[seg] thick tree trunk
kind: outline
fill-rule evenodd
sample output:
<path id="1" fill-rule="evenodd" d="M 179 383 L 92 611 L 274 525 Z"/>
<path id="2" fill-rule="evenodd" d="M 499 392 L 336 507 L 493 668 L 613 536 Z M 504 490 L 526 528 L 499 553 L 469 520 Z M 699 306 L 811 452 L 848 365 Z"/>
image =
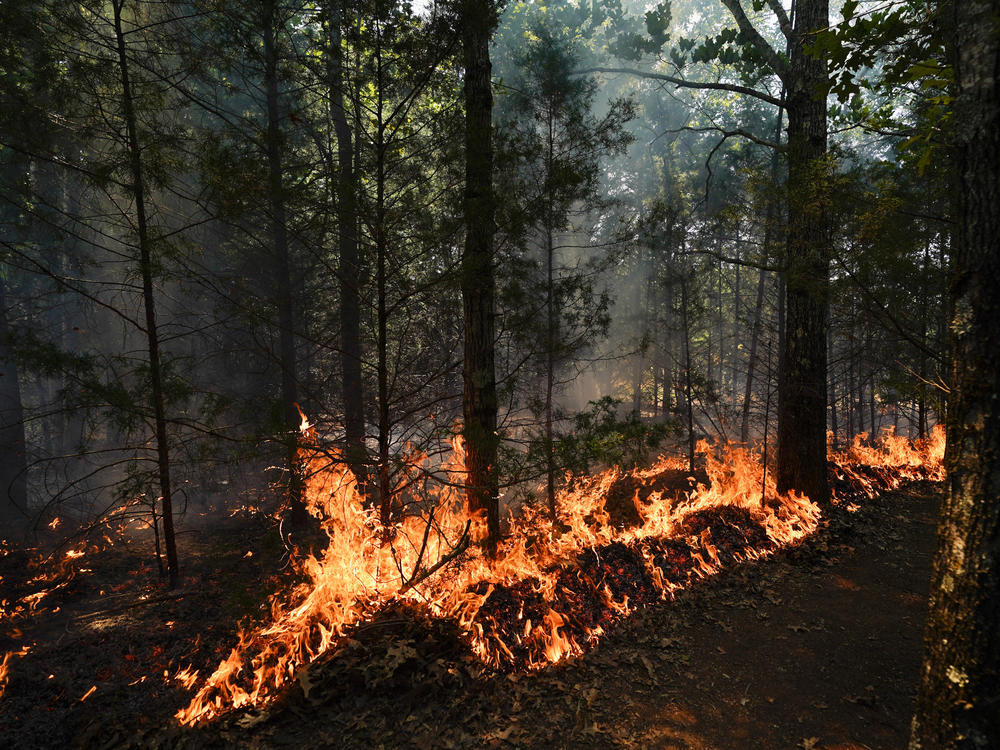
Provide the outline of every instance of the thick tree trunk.
<path id="1" fill-rule="evenodd" d="M 495 364 L 494 300 L 495 292 L 493 246 L 494 222 L 491 71 L 489 43 L 495 20 L 492 4 L 487 0 L 463 0 L 462 17 L 465 72 L 466 144 L 466 179 L 464 200 L 466 239 L 462 258 L 461 279 L 464 319 L 464 393 L 463 404 L 467 473 L 467 501 L 471 512 L 485 511 L 488 527 L 487 546 L 494 549 L 500 535 L 496 458 L 498 445 Z"/>
<path id="2" fill-rule="evenodd" d="M 127 144 L 130 167 L 140 259 L 146 330 L 157 452 L 158 477 L 160 486 L 164 543 L 167 555 L 169 586 L 174 589 L 178 583 L 178 564 L 173 523 L 170 465 L 161 364 L 152 277 L 152 249 L 146 211 L 144 179 L 134 102 L 130 79 L 125 36 L 122 23 L 123 0 L 113 0 L 113 13 L 122 88 L 122 105 L 126 128 Z"/>
<path id="3" fill-rule="evenodd" d="M 356 228 L 357 208 L 353 155 L 352 134 L 344 106 L 346 79 L 344 71 L 342 42 L 343 0 L 331 0 L 328 7 L 330 46 L 328 74 L 330 113 L 337 139 L 338 169 L 336 188 L 337 196 L 340 309 L 341 378 L 344 409 L 345 456 L 361 488 L 366 486 L 368 469 L 365 437 L 364 399 L 362 373 L 362 349 L 360 327 L 360 263 Z"/>
<path id="4" fill-rule="evenodd" d="M 826 333 L 829 290 L 829 234 L 826 218 L 828 164 L 826 160 L 827 120 L 825 91 L 827 86 L 827 63 L 805 51 L 814 31 L 828 27 L 829 0 L 798 0 L 795 4 L 795 29 L 790 51 L 790 70 L 787 82 L 788 142 L 788 223 L 786 269 L 786 324 L 779 376 L 777 483 L 780 492 L 796 490 L 821 503 L 830 500 L 826 468 Z"/>
<path id="5" fill-rule="evenodd" d="M 287 488 L 293 526 L 302 527 L 308 518 L 302 496 L 303 489 L 297 461 L 297 441 L 300 419 L 298 411 L 297 372 L 291 266 L 287 228 L 287 219 L 283 185 L 282 138 L 280 127 L 278 81 L 278 53 L 275 37 L 276 14 L 274 0 L 264 0 L 262 21 L 266 122 L 265 146 L 268 169 L 268 200 L 270 213 L 276 294 L 275 303 L 278 315 L 279 361 L 281 372 L 281 407 L 283 418 Z"/>
<path id="6" fill-rule="evenodd" d="M 948 493 L 942 511 L 925 642 L 925 657 L 910 745 L 911 750 L 937 748 L 1000 748 L 1000 326 L 1000 298 L 996 291 L 1000 281 L 1000 93 L 997 74 L 1000 69 L 1000 0 L 966 0 L 953 3 L 957 94 L 954 120 L 958 147 L 959 203 L 952 289 L 952 394 L 947 418 L 948 436 L 946 459 Z"/>

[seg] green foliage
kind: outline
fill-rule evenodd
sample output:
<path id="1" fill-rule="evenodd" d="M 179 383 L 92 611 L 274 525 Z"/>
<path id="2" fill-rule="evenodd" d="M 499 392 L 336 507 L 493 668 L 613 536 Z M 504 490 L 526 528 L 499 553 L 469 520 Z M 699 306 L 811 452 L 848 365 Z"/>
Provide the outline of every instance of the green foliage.
<path id="1" fill-rule="evenodd" d="M 818 33 L 809 48 L 812 55 L 825 57 L 829 61 L 830 91 L 841 104 L 840 116 L 846 120 L 864 124 L 881 131 L 911 132 L 902 146 L 919 152 L 918 165 L 921 172 L 929 165 L 945 142 L 950 128 L 954 83 L 954 73 L 946 48 L 948 18 L 943 4 L 919 2 L 915 0 L 887 4 L 860 13 L 857 0 L 849 0 L 842 8 L 843 22 Z M 901 112 L 907 117 L 917 116 L 911 122 L 899 122 Z M 908 99 L 911 106 L 899 106 Z"/>
<path id="2" fill-rule="evenodd" d="M 650 8 L 646 9 L 641 17 L 634 16 L 625 9 L 621 0 L 608 0 L 605 2 L 593 3 L 593 13 L 591 19 L 591 26 L 598 34 L 607 50 L 616 57 L 628 60 L 639 60 L 646 56 L 659 53 L 669 39 L 672 16 L 672 3 L 668 0 L 663 0 Z"/>
<path id="3" fill-rule="evenodd" d="M 631 466 L 639 464 L 669 436 L 679 431 L 677 424 L 670 422 L 647 423 L 631 412 L 625 417 L 619 417 L 621 400 L 610 397 L 590 402 L 589 409 L 573 416 L 573 429 L 558 435 L 554 442 L 559 464 L 575 474 L 586 473 L 596 466 L 609 465 Z M 541 450 L 542 446 L 534 445 L 535 450 Z"/>

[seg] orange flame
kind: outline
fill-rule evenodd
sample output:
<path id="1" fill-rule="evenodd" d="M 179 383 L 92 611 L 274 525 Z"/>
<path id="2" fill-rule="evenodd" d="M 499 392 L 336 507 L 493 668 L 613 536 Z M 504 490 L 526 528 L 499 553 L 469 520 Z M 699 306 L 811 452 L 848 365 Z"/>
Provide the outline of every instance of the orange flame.
<path id="1" fill-rule="evenodd" d="M 294 679 L 299 669 L 329 650 L 351 628 L 394 601 L 419 606 L 433 617 L 453 619 L 464 632 L 473 651 L 487 666 L 516 665 L 533 670 L 578 654 L 617 620 L 656 598 L 670 598 L 677 589 L 739 560 L 760 557 L 809 535 L 818 525 L 820 509 L 802 494 L 778 495 L 773 478 L 764 474 L 758 454 L 742 446 L 698 444 L 708 481 L 678 489 L 675 479 L 684 479 L 683 463 L 664 457 L 648 469 L 625 472 L 616 466 L 597 475 L 568 482 L 558 495 L 559 523 L 554 527 L 544 510 L 529 506 L 510 519 L 510 530 L 494 560 L 467 542 L 486 533 L 481 517 L 470 518 L 463 505 L 464 447 L 457 437 L 448 456 L 438 463 L 419 453 L 405 456 L 396 491 L 406 494 L 410 511 L 386 530 L 365 503 L 350 468 L 318 449 L 303 447 L 300 453 L 309 512 L 319 521 L 329 541 L 325 549 L 297 560 L 308 581 L 272 600 L 270 622 L 257 629 L 240 633 L 239 642 L 176 717 L 183 725 L 204 721 L 241 706 L 263 704 Z M 937 434 L 917 447 L 890 433 L 877 450 L 858 441 L 845 453 L 830 457 L 839 472 L 859 460 L 879 460 L 897 470 L 936 476 L 940 460 Z M 640 520 L 631 526 L 614 522 L 606 504 L 610 494 L 625 485 Z M 186 669 L 174 677 L 188 686 L 197 675 Z M 304 443 L 316 435 L 303 414 Z M 646 589 L 634 584 L 636 578 L 648 582 Z"/>
<path id="2" fill-rule="evenodd" d="M 905 481 L 925 479 L 939 482 L 945 478 L 944 457 L 946 437 L 943 425 L 938 424 L 932 430 L 930 436 L 921 440 L 912 441 L 895 433 L 894 427 L 884 429 L 878 440 L 869 441 L 866 431 L 855 436 L 851 445 L 844 450 L 830 454 L 830 462 L 838 477 L 870 498 L 883 489 L 894 489 Z"/>
<path id="3" fill-rule="evenodd" d="M 8 652 L 0 659 L 0 698 L 2 698 L 6 689 L 7 684 L 9 680 L 9 664 L 14 657 L 24 657 L 30 650 L 30 646 L 23 646 L 20 650 Z"/>

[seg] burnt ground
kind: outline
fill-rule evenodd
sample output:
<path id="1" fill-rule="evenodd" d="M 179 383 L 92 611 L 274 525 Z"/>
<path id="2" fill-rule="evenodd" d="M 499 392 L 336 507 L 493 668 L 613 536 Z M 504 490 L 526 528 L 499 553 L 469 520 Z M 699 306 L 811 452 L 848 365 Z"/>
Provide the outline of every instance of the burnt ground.
<path id="1" fill-rule="evenodd" d="M 227 654 L 235 616 L 254 607 L 238 598 L 263 579 L 267 554 L 241 558 L 246 536 L 237 534 L 225 545 L 206 545 L 207 572 L 186 581 L 184 597 L 119 613 L 100 631 L 89 632 L 63 610 L 46 626 L 24 624 L 26 637 L 35 626 L 37 650 L 11 665 L 11 681 L 0 703 L 0 735 L 9 747 L 205 747 L 470 748 L 486 747 L 627 748 L 801 748 L 805 750 L 904 748 L 918 671 L 940 487 L 923 483 L 881 496 L 854 514 L 835 512 L 824 529 L 799 547 L 760 562 L 736 567 L 630 617 L 582 658 L 534 674 L 483 674 L 449 627 L 396 612 L 356 633 L 333 657 L 308 669 L 279 703 L 261 714 L 243 712 L 201 729 L 178 729 L 170 719 L 189 693 L 156 677 L 191 662 L 208 664 Z M 63 695 L 38 686 L 51 669 Z M 126 678 L 144 671 L 148 681 L 127 688 Z M 64 633 L 53 646 L 39 636 L 55 635 L 61 622 Z M 95 682 L 100 688 L 82 704 L 78 698 Z M 191 648 L 192 628 L 203 634 L 201 646 Z M 85 598 L 66 609 L 92 607 Z"/>

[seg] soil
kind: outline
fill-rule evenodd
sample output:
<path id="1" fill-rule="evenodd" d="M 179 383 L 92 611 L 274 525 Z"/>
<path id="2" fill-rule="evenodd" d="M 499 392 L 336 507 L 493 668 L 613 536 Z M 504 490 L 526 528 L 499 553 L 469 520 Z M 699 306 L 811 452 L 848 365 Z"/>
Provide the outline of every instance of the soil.
<path id="1" fill-rule="evenodd" d="M 278 559 L 265 553 L 243 559 L 246 536 L 234 529 L 229 554 L 214 545 L 209 569 L 217 575 L 186 582 L 183 597 L 120 612 L 99 631 L 83 630 L 79 617 L 49 613 L 20 626 L 39 646 L 12 665 L 7 693 L 0 701 L 0 733 L 5 747 L 477 748 L 481 747 L 630 748 L 858 750 L 905 747 L 919 665 L 940 486 L 919 482 L 868 502 L 856 514 L 834 509 L 821 531 L 799 546 L 759 562 L 740 565 L 632 615 L 583 657 L 530 674 L 485 674 L 446 623 L 425 622 L 411 612 L 394 612 L 356 632 L 335 654 L 301 673 L 297 685 L 263 713 L 242 710 L 205 727 L 180 729 L 171 718 L 190 693 L 157 677 L 191 663 L 207 665 L 228 653 L 239 607 L 233 592 L 267 584 L 264 571 Z M 130 688 L 118 672 L 139 660 L 150 679 Z M 51 670 L 63 693 L 35 684 Z M 78 698 L 94 683 L 100 688 L 83 703 Z M 192 628 L 202 635 L 201 645 L 192 649 Z M 63 607 L 85 609 L 86 596 Z M 162 648 L 154 665 L 146 649 Z M 60 622 L 66 634 L 55 637 Z"/>

